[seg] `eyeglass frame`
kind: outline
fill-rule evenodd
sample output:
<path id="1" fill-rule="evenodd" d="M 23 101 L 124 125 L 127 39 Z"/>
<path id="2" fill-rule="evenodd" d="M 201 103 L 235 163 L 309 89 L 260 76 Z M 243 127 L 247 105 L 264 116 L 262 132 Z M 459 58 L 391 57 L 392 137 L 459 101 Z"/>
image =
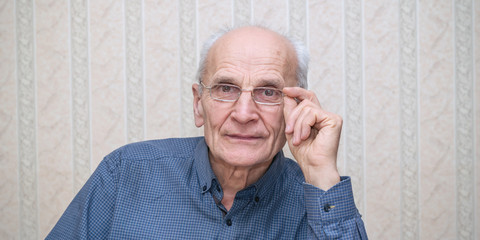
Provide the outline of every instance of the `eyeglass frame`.
<path id="1" fill-rule="evenodd" d="M 283 102 L 283 98 L 285 95 L 280 89 L 269 87 L 256 87 L 252 89 L 243 89 L 237 85 L 224 83 L 225 84 L 213 84 L 209 86 L 207 86 L 201 81 L 199 81 L 202 87 L 209 90 L 209 95 L 212 99 L 223 102 L 237 102 L 240 97 L 242 93 L 243 92 L 247 92 L 247 91 L 251 92 L 251 96 L 253 101 L 258 104 L 263 105 L 273 106 L 282 104 Z M 233 87 L 240 89 L 240 91 L 235 100 L 222 99 L 216 98 L 212 96 L 211 89 L 217 85 L 225 85 Z M 282 97 L 280 102 L 276 103 L 270 103 L 260 102 L 255 99 L 254 90 L 257 89 L 265 89 L 278 91 L 280 92 Z"/>

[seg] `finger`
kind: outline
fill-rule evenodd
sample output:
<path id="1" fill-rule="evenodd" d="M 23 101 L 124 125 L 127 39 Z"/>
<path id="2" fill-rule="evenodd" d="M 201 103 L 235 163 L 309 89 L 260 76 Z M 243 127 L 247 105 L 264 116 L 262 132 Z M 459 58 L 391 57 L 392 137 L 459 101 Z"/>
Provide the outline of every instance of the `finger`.
<path id="1" fill-rule="evenodd" d="M 307 100 L 309 100 L 314 103 L 320 106 L 320 103 L 317 98 L 315 93 L 311 91 L 307 90 L 303 88 L 297 87 L 284 87 L 283 90 L 284 94 L 289 97 L 294 98 L 300 101 Z"/>
<path id="2" fill-rule="evenodd" d="M 294 126 L 297 124 L 298 120 L 298 118 L 304 109 L 305 108 L 307 107 L 312 108 L 319 108 L 319 106 L 315 105 L 315 104 L 308 100 L 304 100 L 293 109 L 285 119 L 286 123 L 286 133 L 292 133 L 293 131 Z"/>
<path id="3" fill-rule="evenodd" d="M 294 145 L 298 145 L 301 141 L 302 135 L 302 130 L 303 126 L 302 125 L 304 124 L 303 119 L 305 117 L 303 113 L 306 111 L 303 111 L 304 107 L 302 107 L 302 111 L 298 111 L 298 113 L 294 120 L 295 120 L 293 134 L 293 143 Z"/>
<path id="4" fill-rule="evenodd" d="M 290 133 L 294 136 L 292 136 L 294 145 L 296 145 L 301 141 L 302 135 L 302 125 L 304 120 L 303 120 L 308 113 L 305 113 L 305 111 L 308 111 L 307 101 L 304 101 L 298 105 L 291 113 L 289 117 L 287 118 L 286 123 L 288 127 L 289 131 L 285 133 Z"/>
<path id="5" fill-rule="evenodd" d="M 290 97 L 284 97 L 284 117 L 286 125 L 285 132 L 287 133 L 291 133 L 293 130 L 293 123 L 290 122 L 291 116 L 298 104 L 297 103 L 295 99 Z"/>
<path id="6" fill-rule="evenodd" d="M 286 124 L 286 133 L 295 133 L 295 130 L 294 130 L 297 123 L 298 117 L 301 114 L 302 110 L 305 106 L 305 104 L 303 103 L 301 103 L 291 110 L 288 116 L 288 117 L 285 118 Z"/>
<path id="7" fill-rule="evenodd" d="M 294 139 L 295 145 L 299 144 L 303 141 L 307 140 L 312 135 L 312 131 L 316 132 L 320 130 L 320 125 L 323 118 L 327 116 L 322 116 L 323 112 L 317 107 L 305 106 L 296 120 L 296 126 L 295 124 L 294 134 L 295 138 Z"/>
<path id="8" fill-rule="evenodd" d="M 316 123 L 316 114 L 315 114 L 313 109 L 308 107 L 305 107 L 304 109 L 297 120 L 297 122 L 300 122 L 300 126 L 299 133 L 300 131 L 299 137 L 299 141 L 303 141 L 309 138 L 312 130 L 312 128 Z"/>

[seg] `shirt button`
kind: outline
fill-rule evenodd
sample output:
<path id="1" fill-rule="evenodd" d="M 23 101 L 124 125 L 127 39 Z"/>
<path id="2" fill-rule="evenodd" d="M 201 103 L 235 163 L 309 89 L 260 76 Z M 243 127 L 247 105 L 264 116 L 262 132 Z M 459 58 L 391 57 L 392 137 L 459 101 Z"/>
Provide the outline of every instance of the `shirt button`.
<path id="1" fill-rule="evenodd" d="M 259 200 L 260 200 L 258 196 L 255 196 L 254 200 L 255 202 L 259 202 Z"/>
<path id="2" fill-rule="evenodd" d="M 204 192 L 207 188 L 207 186 L 203 186 L 203 190 Z"/>
<path id="3" fill-rule="evenodd" d="M 227 219 L 226 222 L 227 226 L 231 226 L 232 224 L 232 220 L 231 219 Z"/>
<path id="4" fill-rule="evenodd" d="M 331 208 L 332 208 L 330 204 L 325 204 L 323 208 L 323 209 L 325 212 L 329 212 Z"/>

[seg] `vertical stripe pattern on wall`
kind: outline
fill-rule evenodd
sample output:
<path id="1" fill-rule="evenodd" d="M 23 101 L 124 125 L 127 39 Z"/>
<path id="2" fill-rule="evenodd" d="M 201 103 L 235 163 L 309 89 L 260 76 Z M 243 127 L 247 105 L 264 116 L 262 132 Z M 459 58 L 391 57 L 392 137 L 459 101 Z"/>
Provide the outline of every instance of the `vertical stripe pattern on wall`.
<path id="1" fill-rule="evenodd" d="M 18 111 L 18 127 L 19 155 L 18 159 L 19 163 L 19 175 L 20 221 L 20 239 L 36 239 L 38 226 L 37 213 L 37 161 L 36 150 L 37 146 L 36 139 L 36 95 L 34 47 L 34 3 L 30 0 L 20 0 L 16 2 L 17 58 L 17 73 L 18 103 L 17 107 Z"/>
<path id="2" fill-rule="evenodd" d="M 126 143 L 126 135 L 125 122 L 126 118 L 125 63 L 125 7 L 123 1 L 113 0 L 104 0 L 102 1 L 88 1 L 89 31 L 89 62 L 91 82 L 90 92 L 91 102 L 91 137 L 92 169 L 96 167 L 106 154 Z"/>
<path id="3" fill-rule="evenodd" d="M 363 105 L 364 127 L 364 182 L 365 216 L 366 224 L 373 233 L 368 236 L 374 239 L 391 239 L 401 235 L 400 228 L 401 223 L 400 198 L 400 184 L 401 174 L 399 170 L 400 162 L 400 113 L 399 105 L 400 101 L 399 86 L 399 28 L 398 4 L 394 4 L 390 1 L 380 0 L 363 1 L 363 54 L 363 84 L 364 88 L 362 92 L 364 101 Z M 387 194 L 396 191 L 398 195 Z"/>
<path id="4" fill-rule="evenodd" d="M 72 134 L 73 156 L 73 175 L 74 191 L 78 192 L 90 175 L 91 146 L 90 133 L 90 93 L 89 64 L 88 24 L 88 0 L 70 0 L 71 29 L 71 60 L 72 104 Z"/>
<path id="5" fill-rule="evenodd" d="M 129 1 L 131 0 L 125 0 L 125 38 L 126 64 L 125 68 L 126 74 L 126 102 L 127 111 L 126 115 L 127 119 L 127 142 L 134 142 L 144 140 L 145 135 L 144 104 L 144 89 L 143 66 L 143 1 L 141 0 Z"/>
<path id="6" fill-rule="evenodd" d="M 15 68 L 17 63 L 16 59 L 15 22 L 16 20 L 15 1 L 5 1 L 0 7 L 0 39 L 0 182 L 0 239 L 14 239 L 19 236 L 19 212 L 19 185 L 20 179 L 18 175 L 19 171 L 18 148 L 18 116 L 17 107 L 18 103 L 17 92 L 17 80 Z"/>
<path id="7" fill-rule="evenodd" d="M 475 223 L 474 227 L 475 229 L 475 233 L 474 237 L 480 240 L 480 172 L 480 46 L 480 2 L 475 0 L 473 9 L 475 13 L 473 17 L 474 22 L 474 26 L 472 29 L 474 37 L 474 64 L 473 68 L 474 76 L 474 99 L 475 116 L 474 114 L 475 125 L 474 123 L 475 136 L 474 140 L 475 146 L 474 150 L 475 154 L 475 169 L 474 173 L 475 177 L 475 184 L 474 188 L 475 192 L 474 198 L 475 204 L 473 208 L 475 209 Z"/>
<path id="8" fill-rule="evenodd" d="M 191 84 L 195 81 L 197 62 L 197 49 L 196 20 L 196 0 L 180 0 L 179 14 L 180 22 L 180 71 L 181 93 L 181 117 L 182 127 L 181 125 L 182 136 L 188 136 L 197 131 L 195 127 L 192 111 L 192 95 Z"/>
<path id="9" fill-rule="evenodd" d="M 298 40 L 303 41 L 307 45 L 306 31 L 307 27 L 306 20 L 307 16 L 306 9 L 306 0 L 289 0 L 289 35 L 293 37 Z"/>
<path id="10" fill-rule="evenodd" d="M 418 155 L 418 111 L 417 50 L 417 21 L 416 17 L 417 11 L 416 0 L 401 0 L 399 3 L 399 37 L 400 49 L 399 54 L 400 60 L 399 64 L 400 92 L 400 109 L 401 159 L 401 229 L 402 239 L 419 239 L 419 215 L 418 196 L 419 192 L 418 163 L 419 159 Z"/>
<path id="11" fill-rule="evenodd" d="M 346 155 L 345 159 L 346 163 L 346 174 L 351 176 L 353 190 L 357 207 L 362 214 L 365 214 L 364 187 L 364 140 L 363 85 L 363 58 L 362 51 L 363 47 L 362 12 L 362 2 L 358 0 L 345 0 L 344 4 L 345 32 L 345 92 L 346 106 L 344 123 L 346 139 L 345 148 Z"/>
<path id="12" fill-rule="evenodd" d="M 456 0 L 454 8 L 455 30 L 455 135 L 456 181 L 457 239 L 474 239 L 474 195 L 475 191 L 474 184 L 474 130 L 473 81 L 474 70 L 473 65 L 473 34 L 472 36 L 473 23 L 472 18 L 473 4 L 472 0 Z"/>
<path id="13" fill-rule="evenodd" d="M 69 206 L 62 200 L 73 196 L 72 165 L 71 159 L 72 154 L 72 129 L 71 107 L 70 54 L 70 30 L 69 1 L 35 0 L 35 73 L 36 95 L 36 138 L 37 160 L 36 164 L 37 170 L 37 186 L 38 235 L 43 232 L 48 231 L 58 218 L 57 210 Z M 58 11 L 51 11 L 52 7 Z"/>
<path id="14" fill-rule="evenodd" d="M 453 1 L 424 0 L 419 2 L 418 25 L 418 35 L 419 49 L 418 53 L 419 71 L 419 123 L 420 127 L 419 144 L 421 148 L 419 152 L 420 176 L 420 239 L 454 239 L 456 230 L 455 215 L 455 165 L 454 152 L 455 148 L 454 137 L 454 72 Z"/>

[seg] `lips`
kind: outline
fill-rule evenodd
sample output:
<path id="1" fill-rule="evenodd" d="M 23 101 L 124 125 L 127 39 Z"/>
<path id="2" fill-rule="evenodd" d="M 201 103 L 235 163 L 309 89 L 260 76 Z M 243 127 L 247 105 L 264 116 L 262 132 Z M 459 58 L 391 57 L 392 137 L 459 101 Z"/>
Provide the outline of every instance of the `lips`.
<path id="1" fill-rule="evenodd" d="M 255 141 L 263 138 L 263 137 L 258 135 L 252 134 L 253 135 L 247 134 L 226 134 L 226 138 L 227 137 L 234 140 L 245 141 Z"/>

